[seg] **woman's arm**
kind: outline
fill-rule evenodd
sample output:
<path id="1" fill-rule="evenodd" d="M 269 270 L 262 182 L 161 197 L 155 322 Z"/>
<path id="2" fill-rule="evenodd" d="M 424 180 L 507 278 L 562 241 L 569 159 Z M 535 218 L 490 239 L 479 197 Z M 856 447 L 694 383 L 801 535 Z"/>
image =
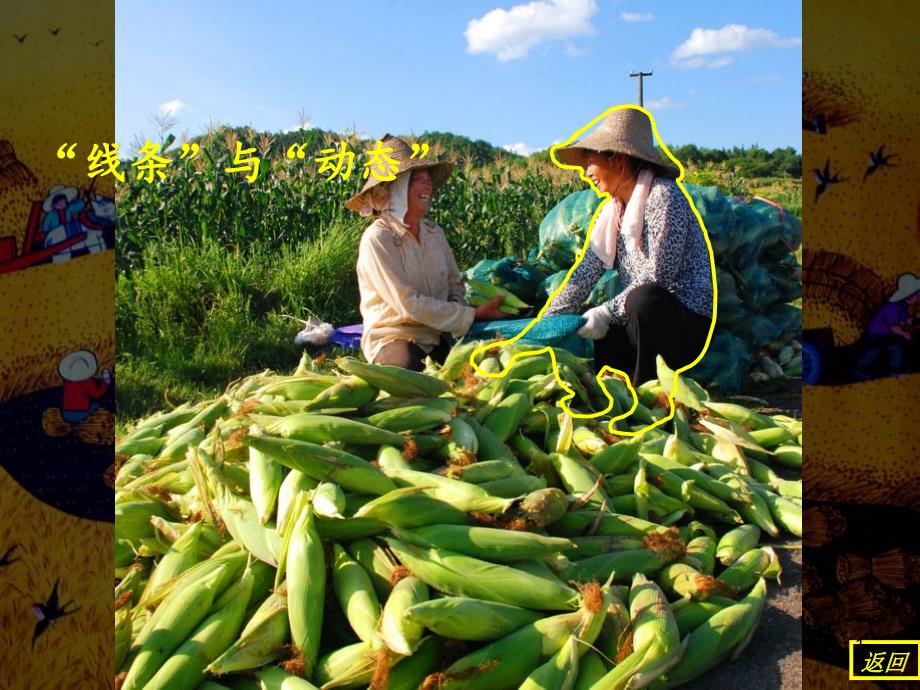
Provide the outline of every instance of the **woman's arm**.
<path id="1" fill-rule="evenodd" d="M 381 298 L 403 319 L 460 337 L 468 331 L 474 320 L 475 310 L 471 307 L 452 301 L 444 301 L 422 294 L 412 286 L 403 270 L 401 260 L 394 245 L 382 238 L 381 234 L 369 232 L 364 235 L 361 242 L 358 261 L 364 275 Z"/>

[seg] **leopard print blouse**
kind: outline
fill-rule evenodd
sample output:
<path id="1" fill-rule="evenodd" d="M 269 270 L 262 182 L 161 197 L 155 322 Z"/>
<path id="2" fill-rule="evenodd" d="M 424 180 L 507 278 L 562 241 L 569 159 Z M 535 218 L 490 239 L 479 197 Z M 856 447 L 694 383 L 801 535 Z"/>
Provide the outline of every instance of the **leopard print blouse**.
<path id="1" fill-rule="evenodd" d="M 674 181 L 666 178 L 655 178 L 651 187 L 645 209 L 643 232 L 638 252 L 629 253 L 622 232 L 617 240 L 617 253 L 614 266 L 618 271 L 622 291 L 604 304 L 612 316 L 613 323 L 622 324 L 626 323 L 625 304 L 626 298 L 635 287 L 646 284 L 657 283 L 672 292 L 682 304 L 697 314 L 711 317 L 713 302 L 713 290 L 709 254 L 702 230 L 681 190 Z M 605 271 L 605 266 L 589 246 L 582 260 L 561 292 L 555 298 L 545 314 L 568 313 L 579 313 L 583 303 Z"/>

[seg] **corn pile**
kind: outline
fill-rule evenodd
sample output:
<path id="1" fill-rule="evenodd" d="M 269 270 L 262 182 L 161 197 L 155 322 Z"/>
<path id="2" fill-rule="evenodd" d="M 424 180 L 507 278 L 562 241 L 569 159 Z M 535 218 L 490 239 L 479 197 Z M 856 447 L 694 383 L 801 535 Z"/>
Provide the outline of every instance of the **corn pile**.
<path id="1" fill-rule="evenodd" d="M 306 359 L 290 377 L 267 372 L 234 382 L 220 398 L 196 406 L 184 405 L 141 421 L 115 447 L 121 465 L 116 478 L 116 681 L 121 690 L 252 688 L 527 689 L 675 687 L 740 653 L 752 636 L 766 598 L 766 579 L 780 579 L 775 550 L 760 543 L 761 533 L 801 535 L 801 481 L 779 477 L 773 467 L 801 468 L 801 422 L 711 400 L 693 380 L 678 378 L 673 392 L 678 410 L 667 424 L 633 437 L 608 433 L 607 419 L 574 419 L 556 405 L 565 396 L 543 355 L 510 361 L 521 346 L 492 347 L 477 362 L 484 371 L 511 370 L 500 380 L 475 375 L 467 360 L 480 343 L 456 345 L 442 367 L 420 374 L 345 358 L 336 361 L 339 373 L 318 373 Z M 659 360 L 659 379 L 641 385 L 633 415 L 614 424 L 618 431 L 636 430 L 665 415 L 674 374 Z M 573 409 L 602 409 L 606 400 L 583 361 L 562 350 L 556 352 L 562 374 L 574 391 Z M 604 378 L 619 415 L 634 405 L 625 383 Z"/>

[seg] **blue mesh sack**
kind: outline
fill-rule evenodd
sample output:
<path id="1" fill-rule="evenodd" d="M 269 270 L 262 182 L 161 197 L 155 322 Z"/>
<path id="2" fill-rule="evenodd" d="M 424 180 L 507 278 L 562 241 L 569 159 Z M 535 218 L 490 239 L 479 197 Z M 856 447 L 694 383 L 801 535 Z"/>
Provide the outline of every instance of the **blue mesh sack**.
<path id="1" fill-rule="evenodd" d="M 701 362 L 687 372 L 690 377 L 708 387 L 718 387 L 722 393 L 732 393 L 742 390 L 753 360 L 746 344 L 731 333 L 718 327 L 714 332 L 709 348 Z"/>
<path id="2" fill-rule="evenodd" d="M 559 314 L 542 317 L 518 342 L 540 346 L 550 346 L 563 348 L 581 357 L 593 357 L 593 341 L 581 338 L 576 332 L 586 322 L 580 315 L 568 314 Z M 488 322 L 475 322 L 465 337 L 465 340 L 479 339 L 490 340 L 498 338 L 503 339 L 512 339 L 530 323 L 532 319 L 510 319 Z"/>
<path id="3" fill-rule="evenodd" d="M 464 276 L 468 278 L 485 282 L 491 282 L 492 277 L 495 266 L 500 263 L 498 260 L 483 259 L 470 268 L 464 271 Z"/>
<path id="4" fill-rule="evenodd" d="M 738 237 L 737 245 L 731 253 L 730 263 L 739 268 L 746 267 L 755 262 L 765 247 L 774 243 L 779 239 L 779 230 L 773 219 L 767 213 L 778 213 L 774 208 L 759 201 L 756 207 L 751 204 L 730 200 L 733 210 Z M 759 210 L 765 207 L 766 211 Z"/>
<path id="5" fill-rule="evenodd" d="M 576 257 L 584 242 L 587 228 L 601 200 L 591 189 L 572 193 L 564 198 L 546 214 L 539 227 L 539 246 L 537 254 L 527 258 L 531 261 L 540 261 L 557 266 L 561 269 L 569 269 L 575 262 Z"/>

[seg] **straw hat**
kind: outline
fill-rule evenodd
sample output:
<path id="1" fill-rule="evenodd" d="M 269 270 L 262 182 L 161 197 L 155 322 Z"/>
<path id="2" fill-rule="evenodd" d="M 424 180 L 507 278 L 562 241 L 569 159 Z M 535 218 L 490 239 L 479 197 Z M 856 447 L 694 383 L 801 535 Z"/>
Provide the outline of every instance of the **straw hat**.
<path id="1" fill-rule="evenodd" d="M 439 162 L 420 157 L 412 158 L 413 152 L 411 146 L 402 139 L 386 134 L 383 138 L 382 143 L 384 150 L 391 147 L 392 151 L 387 151 L 386 155 L 395 160 L 397 164 L 395 172 L 398 176 L 419 169 L 426 169 L 430 171 L 433 192 L 437 190 L 450 176 L 453 166 L 450 162 L 443 161 Z M 370 190 L 384 183 L 371 174 L 359 193 L 350 198 L 345 204 L 346 208 L 358 212 L 366 206 L 366 197 Z"/>
<path id="2" fill-rule="evenodd" d="M 902 300 L 919 291 L 920 291 L 920 277 L 910 273 L 906 273 L 901 275 L 898 280 L 898 284 L 897 289 L 889 299 L 889 302 L 894 302 Z"/>
<path id="3" fill-rule="evenodd" d="M 96 358 L 92 352 L 85 350 L 78 350 L 65 355 L 60 361 L 58 367 L 58 372 L 65 381 L 73 381 L 75 382 L 84 381 L 93 377 L 97 370 L 98 366 Z"/>
<path id="4" fill-rule="evenodd" d="M 43 210 L 47 213 L 52 210 L 52 203 L 55 197 L 59 195 L 65 196 L 68 204 L 76 198 L 78 194 L 77 188 L 70 186 L 64 186 L 58 185 L 52 187 L 43 203 Z"/>
<path id="5" fill-rule="evenodd" d="M 625 107 L 616 110 L 603 119 L 597 128 L 571 145 L 554 149 L 555 156 L 561 163 L 587 168 L 587 159 L 591 153 L 623 153 L 658 166 L 661 176 L 677 179 L 679 170 L 654 147 L 650 120 L 644 111 L 631 107 Z"/>

